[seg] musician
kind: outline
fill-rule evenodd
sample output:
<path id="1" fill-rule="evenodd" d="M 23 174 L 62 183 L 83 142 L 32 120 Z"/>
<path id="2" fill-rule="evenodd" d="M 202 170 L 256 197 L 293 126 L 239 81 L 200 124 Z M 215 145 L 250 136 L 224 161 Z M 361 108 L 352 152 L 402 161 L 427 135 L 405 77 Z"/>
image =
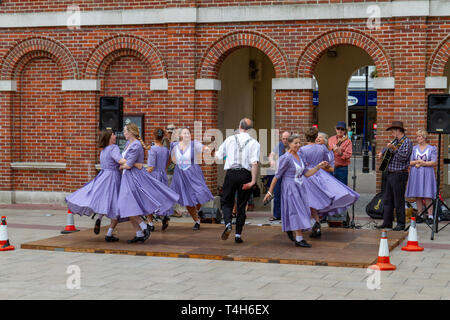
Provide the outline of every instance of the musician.
<path id="1" fill-rule="evenodd" d="M 394 220 L 393 213 L 394 208 L 396 209 L 397 223 L 396 227 L 392 230 L 397 231 L 405 230 L 405 193 L 408 177 L 408 168 L 410 164 L 410 158 L 413 146 L 411 141 L 406 136 L 402 121 L 393 121 L 391 126 L 387 129 L 392 135 L 394 139 L 377 155 L 378 159 L 381 159 L 388 149 L 392 151 L 392 156 L 387 168 L 386 186 L 383 196 L 384 211 L 383 214 L 384 223 L 376 227 L 379 229 L 392 228 L 393 220 Z"/>
<path id="2" fill-rule="evenodd" d="M 337 179 L 346 185 L 348 185 L 348 166 L 349 166 L 352 154 L 352 144 L 350 140 L 347 135 L 347 127 L 345 121 L 339 121 L 335 127 L 336 135 L 329 138 L 328 143 L 330 148 L 334 153 L 334 158 L 335 162 L 334 167 L 334 171 L 333 173 L 336 179 Z"/>

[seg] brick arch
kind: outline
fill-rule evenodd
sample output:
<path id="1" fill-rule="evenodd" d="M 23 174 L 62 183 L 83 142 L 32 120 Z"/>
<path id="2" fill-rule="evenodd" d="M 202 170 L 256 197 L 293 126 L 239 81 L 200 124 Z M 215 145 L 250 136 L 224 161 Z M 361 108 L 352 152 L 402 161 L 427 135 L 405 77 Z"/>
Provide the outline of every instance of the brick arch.
<path id="1" fill-rule="evenodd" d="M 39 38 L 34 38 L 26 39 L 18 43 L 12 48 L 9 50 L 4 59 L 0 71 L 0 79 L 5 80 L 13 79 L 17 74 L 16 70 L 17 66 L 23 65 L 22 59 L 25 57 L 30 57 L 35 58 L 41 56 L 48 56 L 55 60 L 62 70 L 63 79 L 78 79 L 78 66 L 70 51 L 61 44 L 50 39 L 38 37 Z"/>
<path id="2" fill-rule="evenodd" d="M 447 36 L 436 48 L 430 58 L 429 62 L 427 66 L 427 76 L 443 76 L 445 67 L 450 58 L 450 36 Z"/>
<path id="3" fill-rule="evenodd" d="M 211 45 L 206 52 L 203 57 L 197 74 L 197 78 L 210 78 L 217 79 L 220 67 L 227 56 L 235 50 L 245 47 L 253 47 L 262 51 L 271 61 L 274 67 L 276 76 L 278 78 L 285 77 L 289 77 L 289 70 L 286 56 L 274 41 L 266 36 L 255 32 L 241 31 L 237 31 L 224 36 Z"/>
<path id="4" fill-rule="evenodd" d="M 151 44 L 146 41 L 136 37 L 127 35 L 119 35 L 104 41 L 96 47 L 90 56 L 86 66 L 85 75 L 85 79 L 96 79 L 100 72 L 104 72 L 105 60 L 115 56 L 122 56 L 126 51 L 129 55 L 133 55 L 143 60 L 151 70 L 152 78 L 167 78 L 167 71 L 161 55 L 157 49 Z"/>
<path id="5" fill-rule="evenodd" d="M 390 59 L 381 46 L 376 40 L 357 30 L 349 29 L 344 30 L 333 30 L 323 34 L 309 43 L 298 60 L 296 68 L 296 73 L 298 77 L 310 78 L 313 76 L 315 67 L 322 55 L 326 53 L 326 50 L 332 47 L 340 45 L 352 45 L 360 48 L 366 52 L 373 60 L 377 69 L 378 77 L 393 77 L 394 75 L 392 64 Z"/>

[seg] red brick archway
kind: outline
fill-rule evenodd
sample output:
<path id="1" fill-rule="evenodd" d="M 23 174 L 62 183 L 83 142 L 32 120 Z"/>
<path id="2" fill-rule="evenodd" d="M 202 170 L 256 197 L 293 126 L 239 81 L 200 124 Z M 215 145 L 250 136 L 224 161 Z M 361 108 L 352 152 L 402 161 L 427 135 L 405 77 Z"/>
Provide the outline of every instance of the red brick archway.
<path id="1" fill-rule="evenodd" d="M 5 80 L 14 79 L 17 73 L 16 71 L 17 67 L 24 64 L 24 56 L 28 62 L 30 58 L 35 58 L 41 56 L 51 56 L 58 64 L 62 70 L 63 79 L 77 79 L 79 74 L 77 64 L 70 51 L 61 44 L 52 40 L 44 38 L 30 38 L 22 41 L 15 45 L 5 56 L 0 72 L 0 79 Z"/>
<path id="2" fill-rule="evenodd" d="M 237 31 L 226 35 L 219 39 L 210 46 L 203 57 L 197 74 L 197 78 L 210 78 L 217 79 L 220 67 L 227 56 L 235 50 L 245 47 L 253 47 L 262 51 L 271 61 L 274 67 L 276 76 L 278 78 L 284 78 L 289 77 L 289 70 L 286 56 L 273 40 L 266 36 L 255 32 L 243 31 Z"/>
<path id="3" fill-rule="evenodd" d="M 313 76 L 315 67 L 322 56 L 329 48 L 340 45 L 352 45 L 360 48 L 366 52 L 372 57 L 378 72 L 378 77 L 393 77 L 393 67 L 390 59 L 377 41 L 369 36 L 357 30 L 344 29 L 342 30 L 333 30 L 326 33 L 311 41 L 302 53 L 298 61 L 296 68 L 296 73 L 298 77 L 310 78 Z"/>
<path id="4" fill-rule="evenodd" d="M 431 57 L 427 67 L 427 76 L 443 76 L 445 67 L 450 58 L 450 36 L 448 36 L 440 43 L 434 51 Z"/>
<path id="5" fill-rule="evenodd" d="M 136 37 L 125 35 L 120 35 L 107 39 L 97 46 L 90 56 L 86 66 L 85 75 L 85 79 L 95 79 L 107 64 L 104 60 L 108 57 L 109 59 L 126 54 L 134 55 L 144 60 L 151 69 L 152 78 L 167 78 L 167 73 L 165 65 L 163 62 L 162 56 L 154 46 L 145 40 Z"/>

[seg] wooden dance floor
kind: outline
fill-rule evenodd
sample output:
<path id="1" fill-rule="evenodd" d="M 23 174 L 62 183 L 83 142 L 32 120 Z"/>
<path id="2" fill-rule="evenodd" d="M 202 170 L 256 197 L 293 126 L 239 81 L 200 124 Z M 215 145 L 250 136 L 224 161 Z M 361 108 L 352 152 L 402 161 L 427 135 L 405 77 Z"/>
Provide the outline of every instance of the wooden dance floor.
<path id="1" fill-rule="evenodd" d="M 102 227 L 100 234 L 96 236 L 91 229 L 22 244 L 21 249 L 28 249 L 75 252 L 118 254 L 149 256 L 237 261 L 291 264 L 366 268 L 377 261 L 380 241 L 381 231 L 361 229 L 357 230 L 338 228 L 323 228 L 321 239 L 311 239 L 306 234 L 307 240 L 312 244 L 312 248 L 302 248 L 296 247 L 281 230 L 281 226 L 266 226 L 246 225 L 242 236 L 244 241 L 241 245 L 234 242 L 234 229 L 228 240 L 224 241 L 220 239 L 224 226 L 220 224 L 202 224 L 199 231 L 191 230 L 193 223 L 177 223 L 171 221 L 169 226 L 163 233 L 160 222 L 156 224 L 156 229 L 145 243 L 129 244 L 125 240 L 133 238 L 135 234 L 130 223 L 120 223 L 117 227 L 115 234 L 121 241 L 113 243 L 108 243 L 103 240 L 108 227 Z M 387 233 L 390 251 L 400 244 L 406 236 L 405 232 L 391 232 Z"/>

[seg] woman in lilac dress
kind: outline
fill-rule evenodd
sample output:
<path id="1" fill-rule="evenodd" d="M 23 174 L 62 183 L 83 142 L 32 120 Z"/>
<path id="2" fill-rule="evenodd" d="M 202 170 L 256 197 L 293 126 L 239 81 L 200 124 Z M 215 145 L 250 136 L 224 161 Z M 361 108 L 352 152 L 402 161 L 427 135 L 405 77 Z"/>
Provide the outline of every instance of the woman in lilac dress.
<path id="1" fill-rule="evenodd" d="M 160 129 L 156 129 L 153 134 L 155 139 L 155 145 L 152 146 L 148 152 L 148 163 L 147 171 L 151 176 L 168 186 L 169 183 L 166 171 L 169 163 L 169 149 L 163 145 L 162 141 L 165 135 L 164 130 Z M 162 212 L 155 213 L 159 216 L 162 216 L 162 230 L 164 231 L 168 226 L 168 221 L 170 220 L 168 216 L 173 214 L 173 210 L 172 206 L 169 210 Z M 153 221 L 152 215 L 149 215 L 151 231 L 154 231 Z"/>
<path id="2" fill-rule="evenodd" d="M 329 164 L 325 161 L 323 161 L 313 168 L 307 169 L 304 163 L 297 153 L 300 147 L 300 136 L 295 134 L 288 138 L 289 151 L 279 158 L 278 168 L 272 181 L 269 189 L 264 199 L 267 200 L 273 193 L 277 180 L 282 178 L 281 191 L 281 203 L 282 231 L 287 232 L 290 239 L 294 241 L 296 246 L 309 248 L 311 245 L 303 239 L 302 231 L 311 229 L 310 216 L 310 210 L 308 200 L 305 196 L 307 192 L 304 185 L 305 178 L 316 174 L 322 168 L 324 168 Z M 295 239 L 292 233 L 295 231 Z"/>
<path id="3" fill-rule="evenodd" d="M 323 214 L 327 213 L 329 214 L 336 213 L 337 210 L 344 210 L 350 206 L 358 200 L 360 195 L 342 183 L 333 176 L 329 174 L 324 170 L 320 170 L 317 174 L 309 178 L 305 179 L 305 183 L 307 194 L 309 204 L 311 208 L 311 215 L 316 221 L 312 229 L 311 237 L 321 237 L 319 213 Z M 306 135 L 307 144 L 299 149 L 299 154 L 305 164 L 307 169 L 314 167 L 320 162 L 329 160 L 329 151 L 324 145 L 315 143 L 318 133 L 317 128 L 312 127 L 306 131 Z"/>
<path id="4" fill-rule="evenodd" d="M 333 150 L 330 150 L 328 143 L 328 136 L 327 134 L 322 132 L 318 132 L 318 135 L 315 141 L 316 144 L 321 144 L 325 146 L 327 148 L 328 152 L 328 159 L 327 161 L 329 165 L 325 168 L 323 169 L 326 171 L 330 173 L 331 175 L 334 171 L 334 162 L 335 162 L 334 158 L 334 154 Z"/>
<path id="5" fill-rule="evenodd" d="M 121 173 L 119 169 L 120 164 L 124 164 L 126 161 L 120 153 L 119 147 L 115 144 L 116 138 L 112 130 L 105 130 L 100 133 L 98 146 L 103 149 L 100 154 L 100 160 L 101 170 L 95 178 L 76 191 L 69 195 L 65 199 L 69 209 L 72 213 L 89 216 L 93 214 L 105 215 L 111 220 L 111 224 L 105 239 L 108 242 L 114 242 L 120 240 L 112 234 L 118 222 L 119 215 L 117 201 L 121 178 Z M 97 231 L 94 232 L 98 234 L 100 225 L 98 219 L 96 225 Z"/>
<path id="6" fill-rule="evenodd" d="M 206 185 L 202 171 L 198 163 L 201 158 L 201 153 L 210 149 L 206 146 L 202 145 L 200 142 L 191 140 L 191 135 L 189 129 L 185 128 L 180 131 L 180 141 L 174 144 L 171 150 L 171 160 L 176 164 L 170 188 L 179 195 L 178 203 L 186 208 L 195 222 L 193 230 L 200 230 L 200 221 L 197 212 L 203 204 L 214 199 L 212 194 Z"/>
<path id="7" fill-rule="evenodd" d="M 126 160 L 126 164 L 120 166 L 123 169 L 118 200 L 119 214 L 121 218 L 129 218 L 136 231 L 136 236 L 127 242 L 129 243 L 144 242 L 150 235 L 150 226 L 141 220 L 140 216 L 147 216 L 154 213 L 168 211 L 178 199 L 178 195 L 168 188 L 165 184 L 160 182 L 145 171 L 137 169 L 133 166 L 135 162 L 144 162 L 144 148 L 148 149 L 139 134 L 139 130 L 136 124 L 130 123 L 125 126 L 123 133 L 128 143 L 122 155 Z"/>
<path id="8" fill-rule="evenodd" d="M 437 147 L 427 144 L 427 132 L 424 130 L 417 130 L 417 140 L 418 144 L 414 146 L 411 154 L 410 163 L 411 168 L 410 170 L 406 192 L 406 198 L 415 198 L 418 212 L 421 214 L 424 208 L 422 201 L 425 201 L 426 206 L 431 205 L 428 209 L 428 222 L 431 223 L 433 218 L 433 207 L 431 203 L 436 194 L 436 183 L 434 167 L 437 163 Z"/>

